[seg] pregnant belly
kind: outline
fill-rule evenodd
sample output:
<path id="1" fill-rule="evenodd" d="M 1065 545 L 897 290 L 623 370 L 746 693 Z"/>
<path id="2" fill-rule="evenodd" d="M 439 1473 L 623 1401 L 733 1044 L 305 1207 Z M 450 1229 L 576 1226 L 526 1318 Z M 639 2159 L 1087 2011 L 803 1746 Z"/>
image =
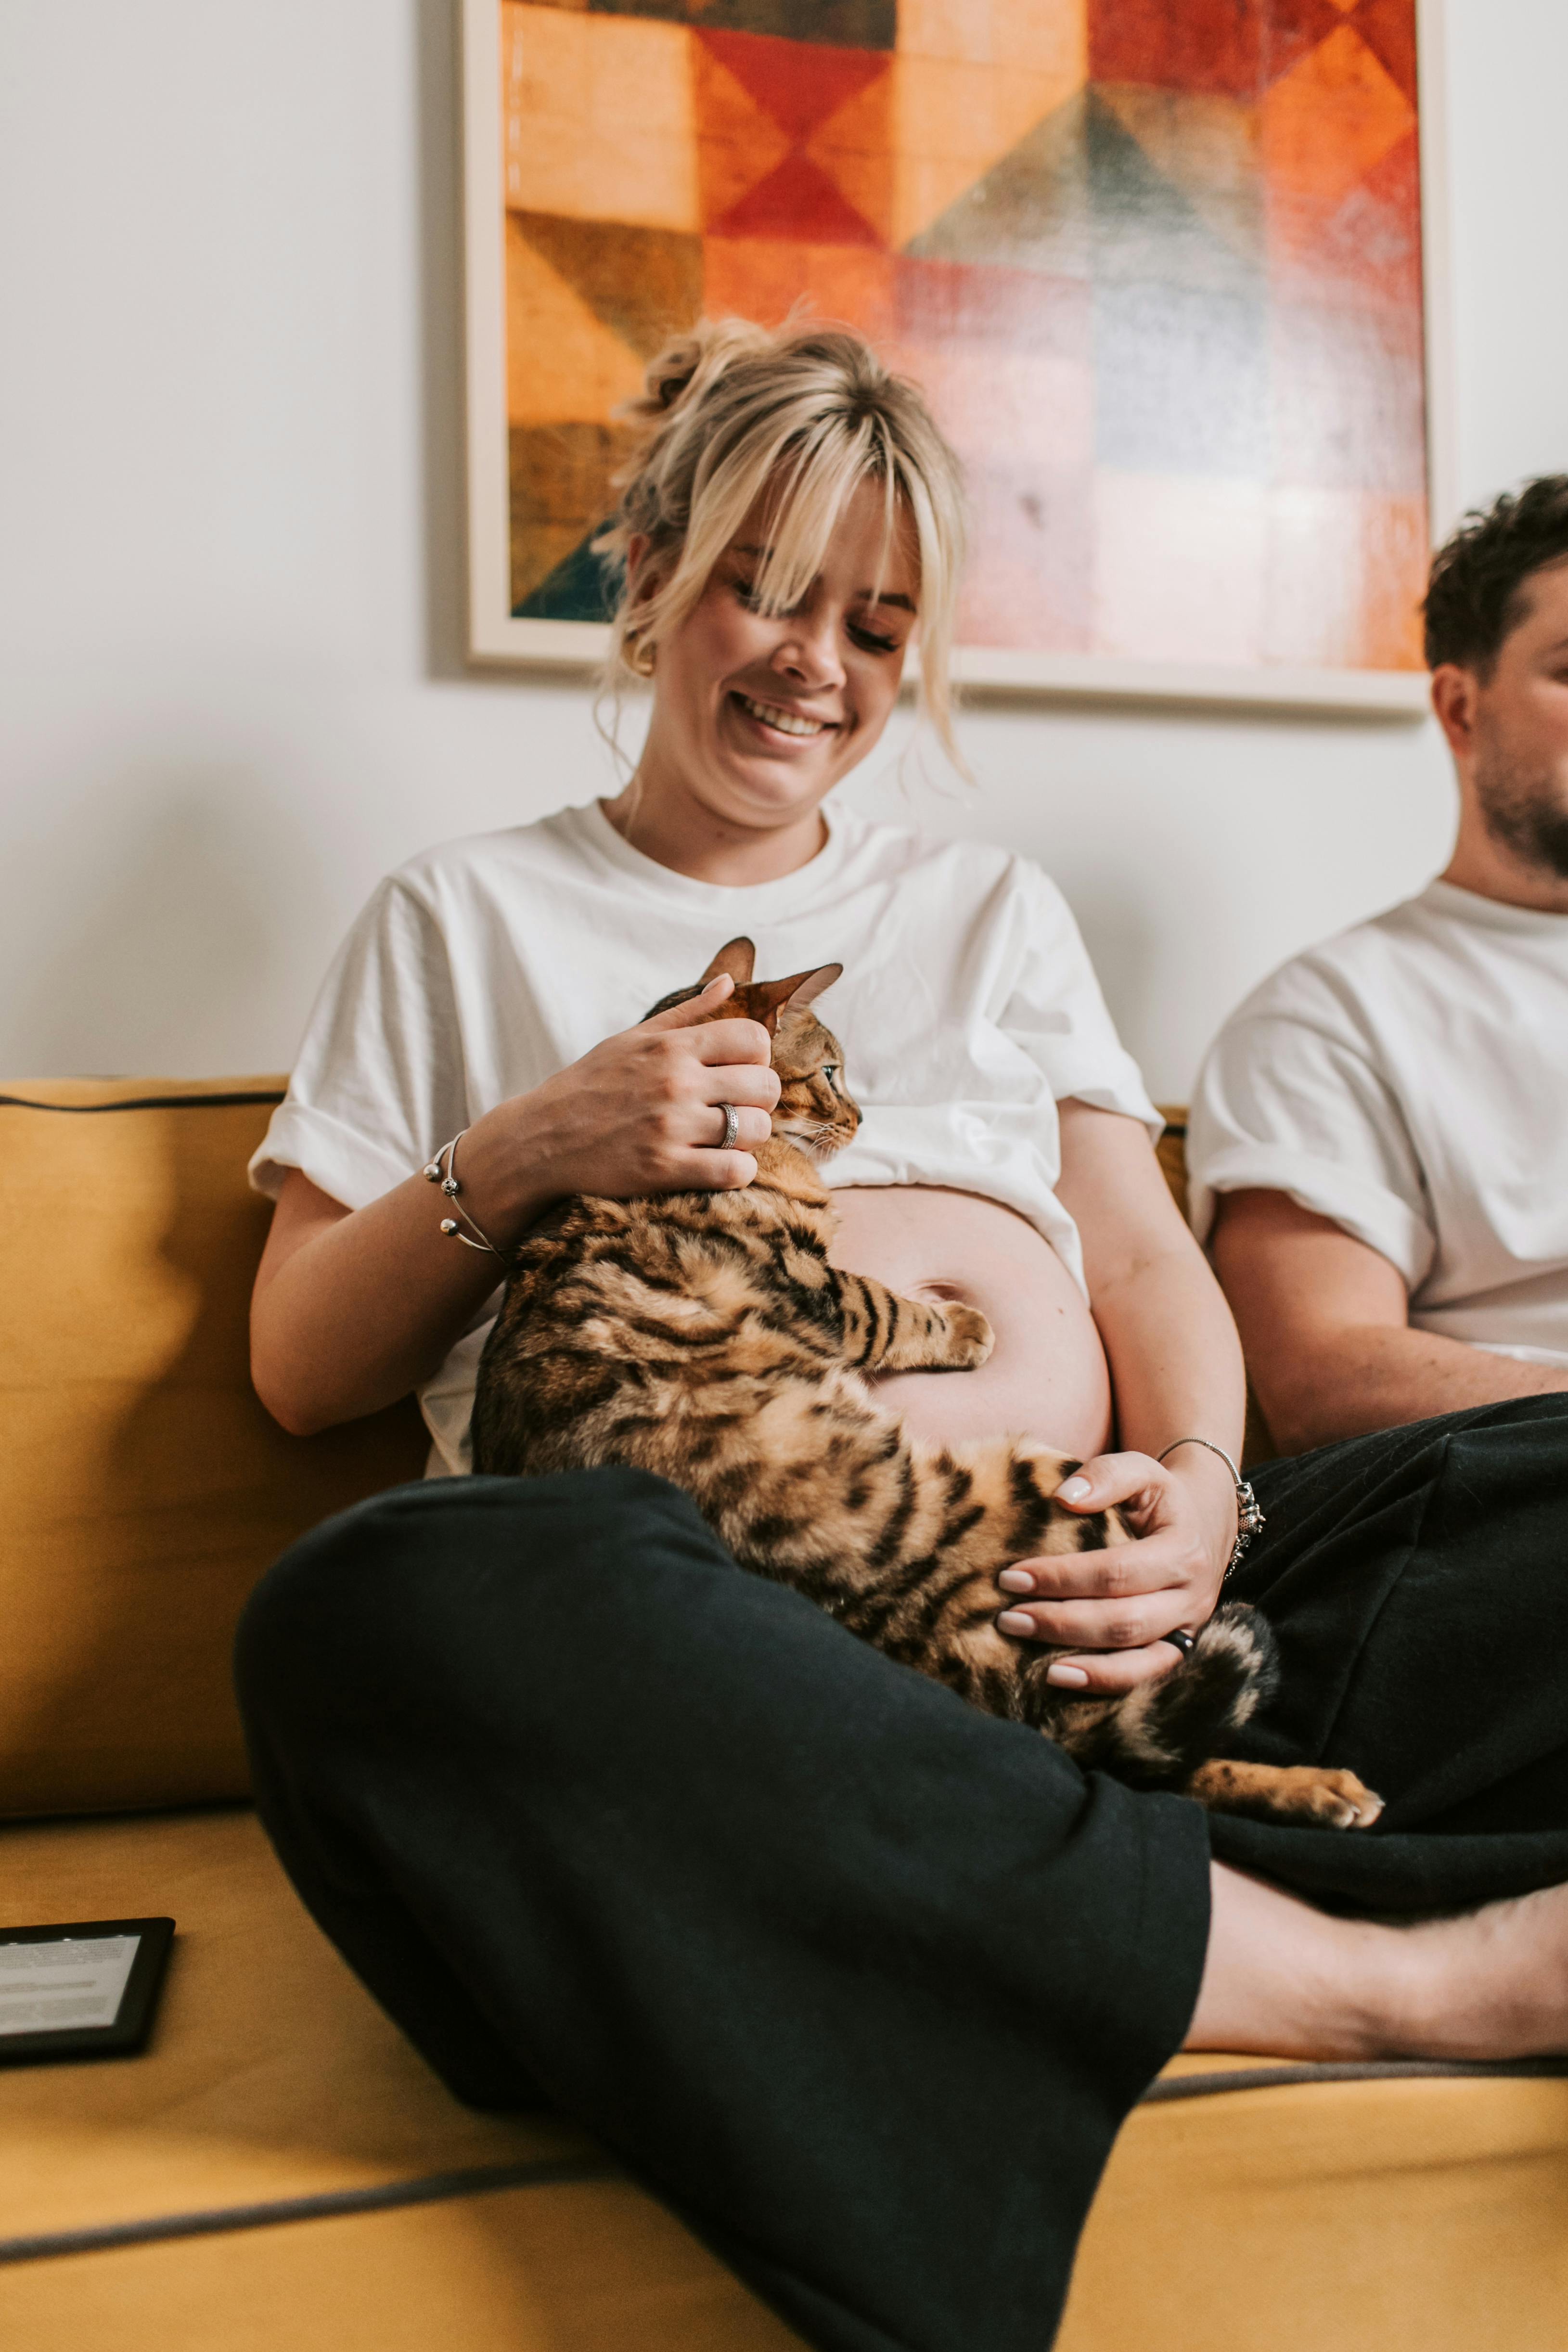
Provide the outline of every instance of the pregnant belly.
<path id="1" fill-rule="evenodd" d="M 1111 1440 L 1112 1405 L 1109 1370 L 1096 1326 L 1079 1290 L 1044 1236 L 1015 1213 L 978 1195 L 928 1187 L 868 1187 L 841 1190 L 833 1198 L 840 1222 L 831 1257 L 841 1267 L 876 1276 L 896 1292 L 912 1297 L 961 1300 L 984 1311 L 996 1332 L 995 1350 L 984 1367 L 967 1372 L 896 1374 L 876 1382 L 878 1402 L 901 1415 L 913 1433 L 949 1442 L 1010 1432 L 1035 1435 L 1081 1458 L 1104 1451 Z"/>

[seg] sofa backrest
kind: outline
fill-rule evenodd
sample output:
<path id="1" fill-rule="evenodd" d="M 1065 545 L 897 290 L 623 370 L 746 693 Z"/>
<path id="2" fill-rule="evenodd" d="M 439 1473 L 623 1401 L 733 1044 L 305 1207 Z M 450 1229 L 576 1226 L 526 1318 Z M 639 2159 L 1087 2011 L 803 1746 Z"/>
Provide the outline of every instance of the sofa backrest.
<path id="1" fill-rule="evenodd" d="M 247 1188 L 245 1170 L 284 1082 L 268 1077 L 208 1081 L 25 1081 L 0 1092 L 0 1817 L 129 1810 L 243 1798 L 248 1780 L 228 1667 L 234 1624 L 265 1567 L 300 1533 L 361 1497 L 421 1474 L 427 1447 L 413 1403 L 308 1440 L 286 1435 L 258 1403 L 248 1378 L 247 1307 L 270 1209 Z M 1160 1159 L 1173 1194 L 1185 1212 L 1184 1112 L 1173 1108 Z"/>
<path id="2" fill-rule="evenodd" d="M 270 1209 L 247 1188 L 245 1163 L 263 1133 L 283 1081 L 25 1081 L 2 1089 L 0 1122 L 0 1814 L 14 1816 L 143 1808 L 243 1797 L 247 1776 L 228 1671 L 233 1627 L 247 1593 L 269 1560 L 300 1531 L 367 1494 L 421 1474 L 426 1447 L 413 1403 L 319 1437 L 293 1439 L 273 1423 L 250 1390 L 247 1307 Z"/>

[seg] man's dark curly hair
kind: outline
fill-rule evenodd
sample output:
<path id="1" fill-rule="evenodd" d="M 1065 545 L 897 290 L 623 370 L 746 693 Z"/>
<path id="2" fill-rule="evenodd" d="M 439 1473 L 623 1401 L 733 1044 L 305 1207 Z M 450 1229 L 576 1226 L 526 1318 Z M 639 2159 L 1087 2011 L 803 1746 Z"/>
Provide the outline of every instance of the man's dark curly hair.
<path id="1" fill-rule="evenodd" d="M 1531 479 L 1518 494 L 1502 494 L 1489 511 L 1473 510 L 1433 559 L 1425 606 L 1425 653 L 1429 669 L 1450 662 L 1489 677 L 1504 640 L 1524 615 L 1527 583 L 1540 570 L 1568 560 L 1568 474 Z"/>

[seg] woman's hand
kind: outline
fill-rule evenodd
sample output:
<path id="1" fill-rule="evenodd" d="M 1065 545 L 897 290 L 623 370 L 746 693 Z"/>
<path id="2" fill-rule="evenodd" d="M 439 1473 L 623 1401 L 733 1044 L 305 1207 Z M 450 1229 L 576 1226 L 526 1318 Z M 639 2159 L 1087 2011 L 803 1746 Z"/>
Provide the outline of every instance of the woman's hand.
<path id="1" fill-rule="evenodd" d="M 771 1065 L 771 1041 L 763 1024 L 744 1018 L 712 1022 L 711 1010 L 733 992 L 733 980 L 722 973 L 697 996 L 605 1041 L 528 1095 L 502 1104 L 472 1127 L 462 1146 L 464 1188 L 473 1193 L 473 1213 L 486 1232 L 485 1205 L 495 1204 L 495 1224 L 508 1240 L 552 1201 L 577 1192 L 622 1198 L 678 1190 L 743 1188 L 756 1178 L 755 1150 L 768 1138 L 781 1085 Z M 725 1130 L 724 1104 L 735 1105 L 738 1119 L 735 1147 L 720 1150 Z"/>
<path id="2" fill-rule="evenodd" d="M 697 997 L 606 1041 L 533 1092 L 499 1106 L 463 1135 L 459 1160 L 463 1207 L 500 1251 L 508 1253 L 551 1202 L 575 1191 L 626 1197 L 659 1191 L 745 1186 L 757 1173 L 752 1149 L 767 1138 L 779 1089 L 766 1029 L 749 1020 L 702 1021 L 734 988 L 723 974 Z M 495 1258 L 447 1244 L 438 1226 L 445 1202 L 418 1173 L 353 1213 L 294 1168 L 285 1179 L 257 1279 L 252 1313 L 252 1373 L 259 1397 L 284 1427 L 301 1435 L 365 1414 L 402 1396 L 436 1369 L 503 1274 Z M 737 1148 L 721 1150 L 724 1101 L 738 1107 Z"/>
<path id="3" fill-rule="evenodd" d="M 996 1621 L 1000 1631 L 1058 1647 L 1072 1654 L 1052 1661 L 1047 1679 L 1058 1687 L 1089 1695 L 1118 1694 L 1171 1669 L 1182 1654 L 1162 1637 L 1175 1628 L 1195 1633 L 1214 1612 L 1237 1532 L 1237 1500 L 1226 1465 L 1200 1448 L 1182 1449 L 1197 1459 L 1164 1465 L 1138 1453 L 1106 1454 L 1088 1462 L 1058 1489 L 1057 1499 L 1082 1516 L 1115 1505 L 1136 1532 L 1134 1540 L 1100 1549 L 1025 1560 L 1001 1572 L 997 1581 L 1010 1600 Z"/>

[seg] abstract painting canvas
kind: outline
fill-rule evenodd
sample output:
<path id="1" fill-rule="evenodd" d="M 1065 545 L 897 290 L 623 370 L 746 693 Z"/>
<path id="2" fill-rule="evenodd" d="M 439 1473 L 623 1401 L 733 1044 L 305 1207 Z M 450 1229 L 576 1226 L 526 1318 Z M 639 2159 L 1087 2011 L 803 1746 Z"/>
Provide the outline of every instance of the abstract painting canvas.
<path id="1" fill-rule="evenodd" d="M 856 325 L 925 391 L 968 472 L 974 549 L 961 614 L 962 674 L 982 682 L 1417 708 L 1421 685 L 1417 606 L 1429 542 L 1428 380 L 1415 0 L 465 0 L 473 651 L 479 658 L 589 658 L 597 651 L 610 584 L 591 543 L 610 510 L 624 437 L 614 415 L 667 336 L 702 315 L 781 320 L 795 305 Z"/>

